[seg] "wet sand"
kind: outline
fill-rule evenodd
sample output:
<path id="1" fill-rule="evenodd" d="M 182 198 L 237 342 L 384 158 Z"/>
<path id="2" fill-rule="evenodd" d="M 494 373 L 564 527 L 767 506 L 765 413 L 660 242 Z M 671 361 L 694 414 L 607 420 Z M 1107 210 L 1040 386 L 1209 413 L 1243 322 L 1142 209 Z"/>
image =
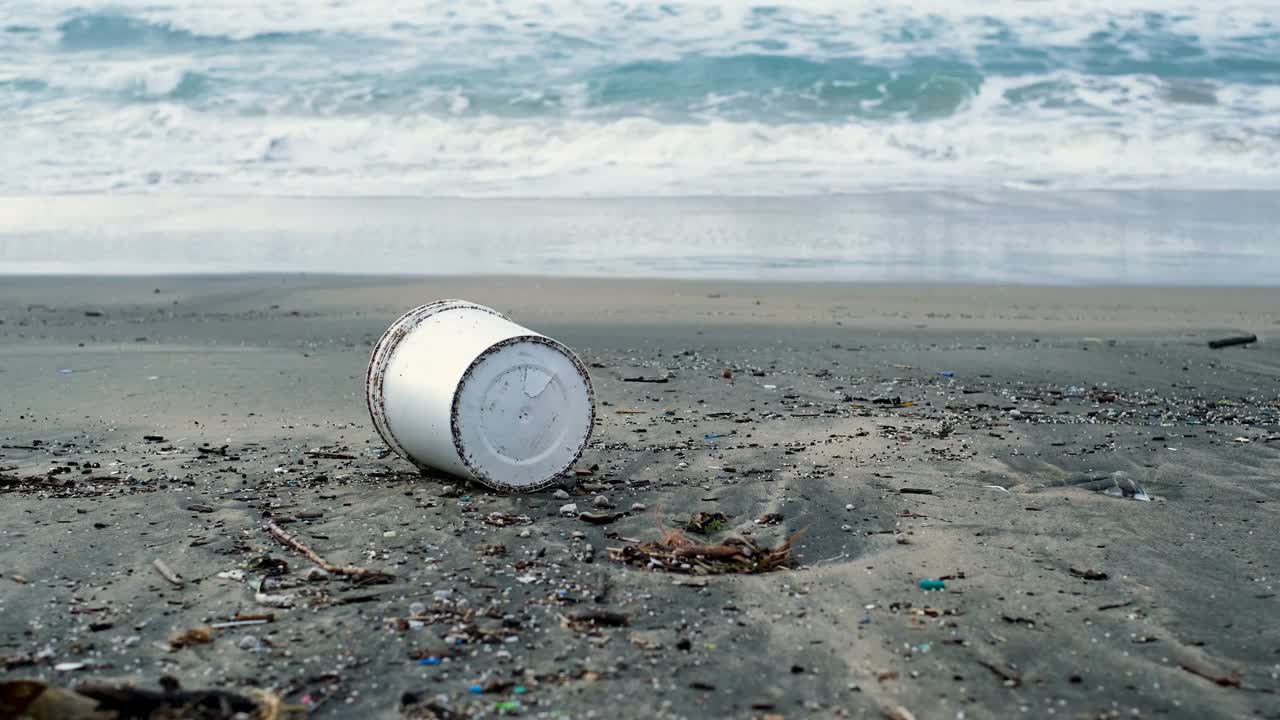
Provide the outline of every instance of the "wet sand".
<path id="1" fill-rule="evenodd" d="M 188 687 L 261 685 L 330 717 L 471 717 L 517 701 L 524 717 L 880 717 L 887 703 L 920 717 L 1280 717 L 1280 582 L 1280 350 L 1280 290 L 857 286 L 519 279 L 416 280 L 264 276 L 211 278 L 4 278 L 0 299 L 0 679 L 39 677 L 64 685 L 95 679 L 152 685 L 168 674 Z M 562 500 L 550 492 L 511 497 L 447 478 L 420 477 L 382 446 L 363 408 L 363 374 L 372 343 L 404 309 L 444 296 L 486 303 L 574 347 L 591 367 L 599 404 L 596 434 Z M 649 570 L 611 560 L 609 549 L 653 539 L 701 510 L 730 516 L 711 541 L 739 535 L 769 546 L 793 537 L 793 569 L 757 575 L 696 575 Z M 394 582 L 369 585 L 307 572 L 312 564 L 262 529 L 271 519 L 331 561 L 394 572 Z M 172 650 L 171 633 L 261 612 L 272 622 L 217 630 L 211 642 Z M 568 501 L 591 510 L 598 495 L 624 516 L 605 526 L 559 516 Z M 625 616 L 626 626 L 590 628 L 571 618 L 600 610 Z M 1150 503 L 1105 494 L 1117 477 L 1143 487 Z M 1258 344 L 1211 351 L 1208 339 L 1255 332 Z M 529 525 L 495 526 L 490 514 L 528 515 Z M 157 558 L 184 578 L 179 588 L 153 569 Z M 920 580 L 945 578 L 945 591 L 922 591 Z M 662 384 L 624 382 L 634 376 L 670 378 Z"/>

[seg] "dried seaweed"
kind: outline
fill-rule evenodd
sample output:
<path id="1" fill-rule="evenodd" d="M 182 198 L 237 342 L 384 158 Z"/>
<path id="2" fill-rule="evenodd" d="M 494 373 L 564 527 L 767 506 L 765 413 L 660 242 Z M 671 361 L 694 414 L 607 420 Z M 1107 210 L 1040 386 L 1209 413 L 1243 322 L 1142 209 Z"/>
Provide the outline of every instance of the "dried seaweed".
<path id="1" fill-rule="evenodd" d="M 609 548 L 610 557 L 617 561 L 671 572 L 701 574 L 718 574 L 729 573 L 750 574 L 774 571 L 790 567 L 792 543 L 799 534 L 794 535 L 776 547 L 769 547 L 750 539 L 734 537 L 717 544 L 703 544 L 690 539 L 682 530 L 668 530 L 657 542 L 632 542 L 622 547 Z"/>
<path id="2" fill-rule="evenodd" d="M 692 515 L 686 524 L 686 531 L 706 535 L 719 531 L 729 522 L 729 516 L 722 512 L 697 512 Z"/>

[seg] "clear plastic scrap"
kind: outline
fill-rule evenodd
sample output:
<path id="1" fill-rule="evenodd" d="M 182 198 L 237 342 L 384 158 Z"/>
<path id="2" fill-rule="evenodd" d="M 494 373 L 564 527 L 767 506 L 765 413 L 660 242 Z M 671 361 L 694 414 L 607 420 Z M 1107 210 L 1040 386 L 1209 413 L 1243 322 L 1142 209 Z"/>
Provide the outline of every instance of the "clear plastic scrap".
<path id="1" fill-rule="evenodd" d="M 1146 502 L 1151 502 L 1151 498 L 1138 483 L 1126 474 L 1122 473 L 1114 473 L 1112 477 L 1113 485 L 1102 491 L 1109 496 L 1131 499 Z"/>

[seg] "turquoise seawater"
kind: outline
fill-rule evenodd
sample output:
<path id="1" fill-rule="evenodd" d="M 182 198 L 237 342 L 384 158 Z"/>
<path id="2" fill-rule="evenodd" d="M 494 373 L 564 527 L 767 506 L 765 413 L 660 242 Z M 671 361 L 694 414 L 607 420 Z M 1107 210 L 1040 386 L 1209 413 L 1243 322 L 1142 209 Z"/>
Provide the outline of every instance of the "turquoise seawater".
<path id="1" fill-rule="evenodd" d="M 729 0 L 680 2 L 300 0 L 267 3 L 245 0 L 13 0 L 0 5 L 0 193 L 143 192 L 422 196 L 803 195 L 891 188 L 1280 188 L 1280 6 L 1269 0 L 1193 4 L 1182 0 L 996 0 L 992 2 L 829 0 L 767 4 Z"/>

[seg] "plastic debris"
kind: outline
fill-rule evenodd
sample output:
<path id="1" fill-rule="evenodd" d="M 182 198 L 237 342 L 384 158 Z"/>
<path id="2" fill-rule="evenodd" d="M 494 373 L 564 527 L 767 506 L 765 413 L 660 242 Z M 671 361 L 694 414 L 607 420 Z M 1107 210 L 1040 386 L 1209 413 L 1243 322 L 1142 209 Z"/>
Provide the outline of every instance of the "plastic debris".
<path id="1" fill-rule="evenodd" d="M 293 607 L 296 602 L 297 596 L 291 593 L 278 594 L 260 593 L 255 593 L 255 600 L 259 605 L 285 609 Z"/>
<path id="2" fill-rule="evenodd" d="M 920 588 L 927 591 L 934 590 L 945 590 L 945 583 L 943 580 L 935 579 L 921 579 L 919 583 Z"/>
<path id="3" fill-rule="evenodd" d="M 438 665 L 442 663 L 442 659 L 438 657 L 434 656 L 423 658 L 417 661 L 417 665 L 430 666 Z"/>
<path id="4" fill-rule="evenodd" d="M 585 448 L 593 427 L 593 393 L 587 369 L 570 349 L 514 323 L 494 309 L 459 300 L 444 300 L 412 309 L 397 320 L 377 342 L 369 364 L 366 399 L 376 431 L 393 451 L 415 464 L 473 480 L 499 490 L 531 491 L 548 486 L 573 466 Z M 427 429 L 443 422 L 447 432 L 443 439 Z"/>
<path id="5" fill-rule="evenodd" d="M 1122 473 L 1112 474 L 1113 486 L 1105 489 L 1103 493 L 1109 496 L 1131 499 L 1150 503 L 1151 498 L 1139 484 L 1126 474 Z"/>
<path id="6" fill-rule="evenodd" d="M 503 527 L 532 524 L 533 520 L 528 515 L 516 515 L 511 513 L 499 512 L 493 512 L 486 516 L 484 522 L 497 527 Z"/>
<path id="7" fill-rule="evenodd" d="M 482 694 L 486 691 L 483 686 L 478 684 L 474 684 L 469 687 L 469 692 L 472 694 Z"/>

